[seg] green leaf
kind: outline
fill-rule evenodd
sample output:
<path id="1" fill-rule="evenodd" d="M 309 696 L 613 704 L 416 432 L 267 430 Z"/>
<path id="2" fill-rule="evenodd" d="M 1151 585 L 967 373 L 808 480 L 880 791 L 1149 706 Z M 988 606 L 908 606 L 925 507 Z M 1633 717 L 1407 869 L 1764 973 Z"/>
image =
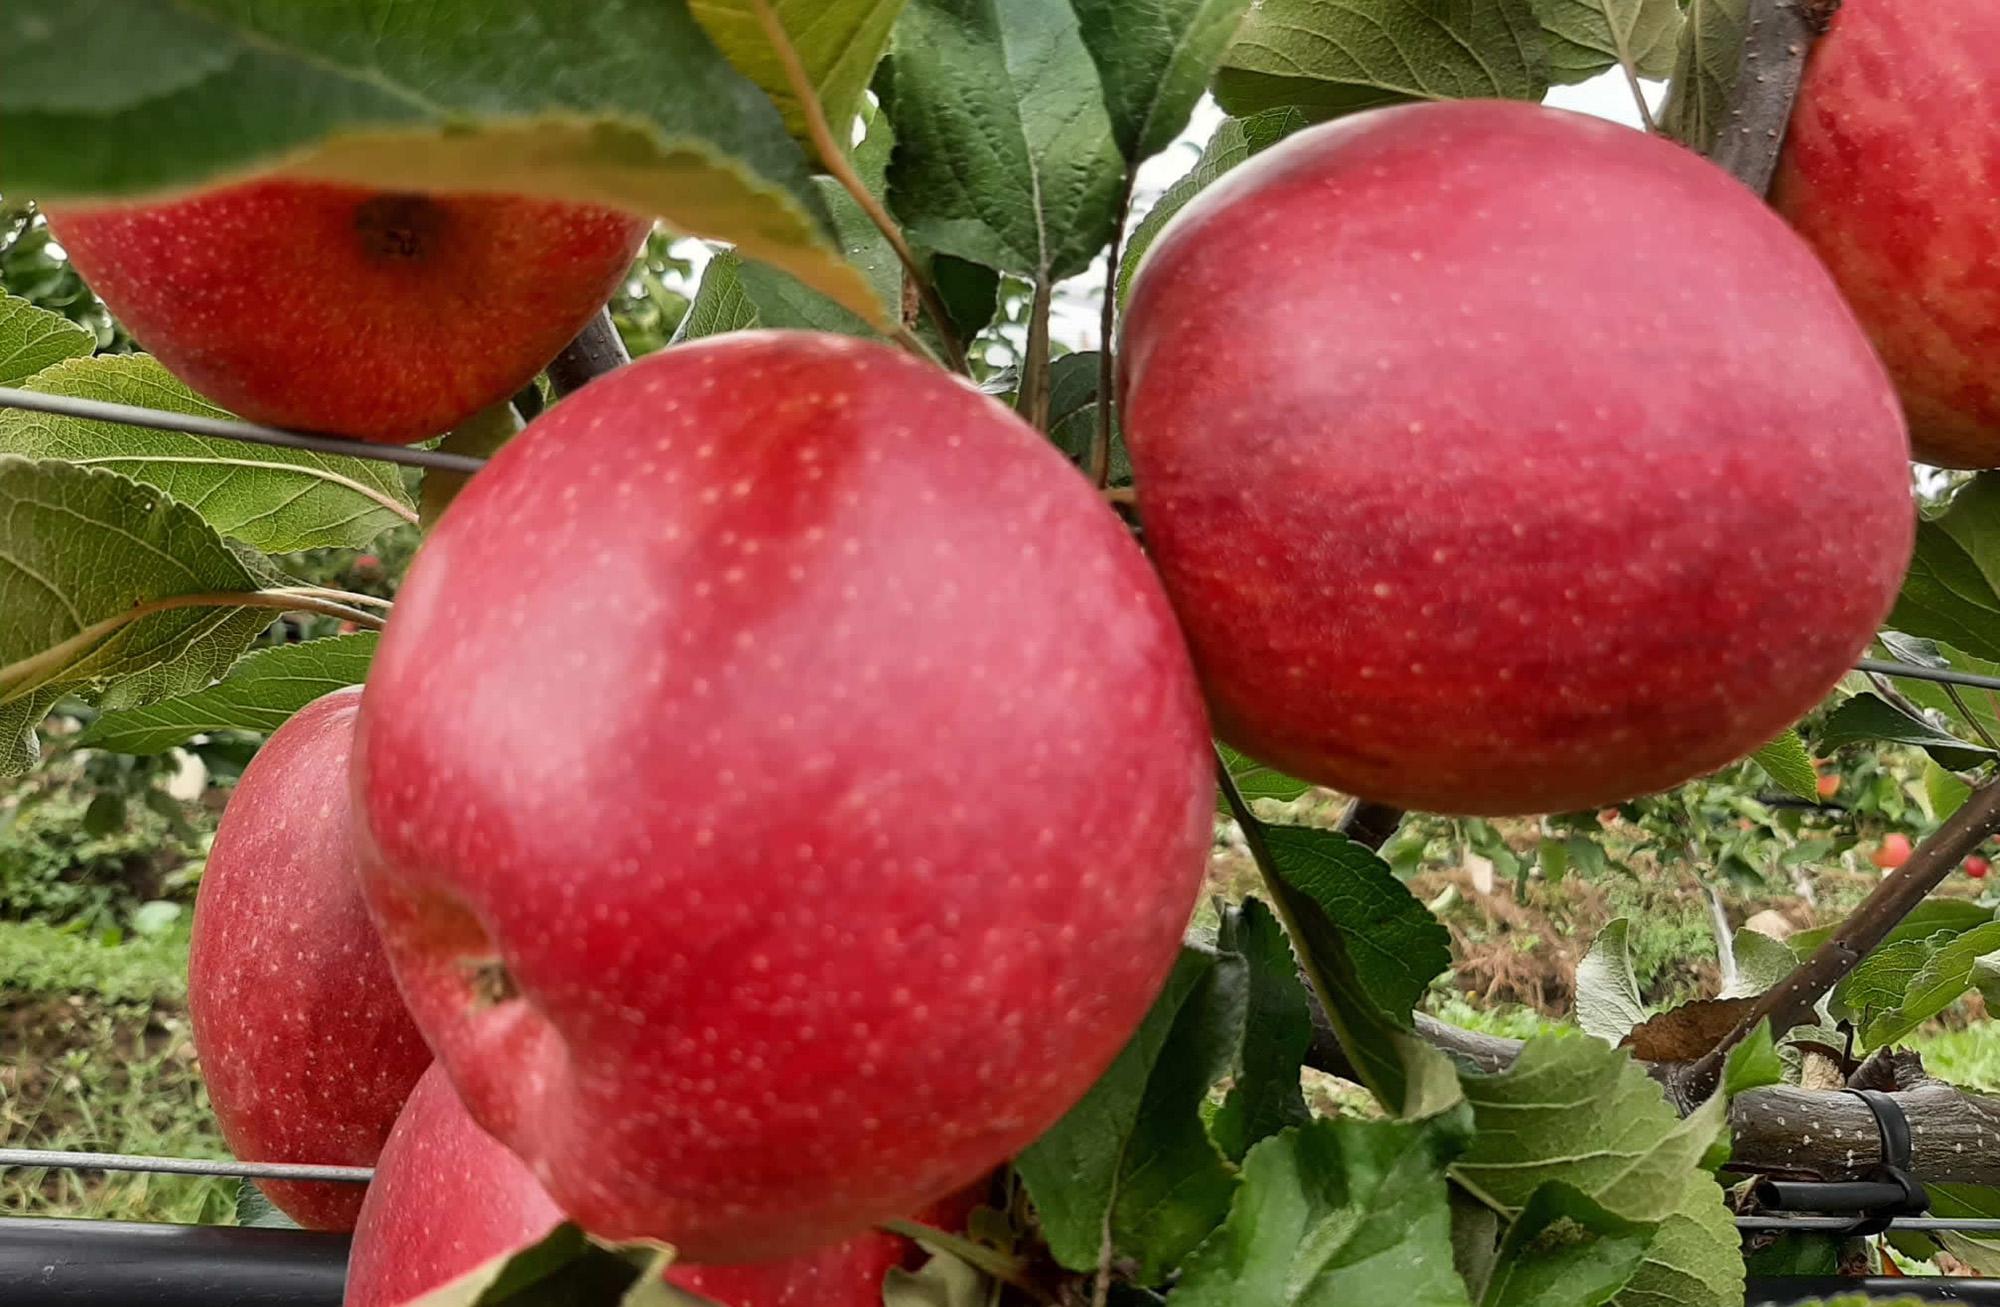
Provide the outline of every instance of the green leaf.
<path id="1" fill-rule="evenodd" d="M 1904 994 L 1936 947 L 1940 947 L 1952 936 L 1939 932 L 1936 946 L 1925 940 L 1907 938 L 1879 945 L 1834 988 L 1829 1000 L 1829 1011 L 1837 1018 L 1863 1025 L 1885 1015 L 1892 1016 L 1900 1007 Z"/>
<path id="2" fill-rule="evenodd" d="M 1549 49 L 1553 80 L 1561 84 L 1575 84 L 1621 64 L 1641 78 L 1665 78 L 1673 68 L 1683 18 L 1678 0 L 1533 0 Z"/>
<path id="3" fill-rule="evenodd" d="M 1931 806 L 1933 816 L 1941 822 L 1955 813 L 1971 797 L 1972 787 L 1955 774 L 1939 766 L 1934 760 L 1927 757 L 1924 763 L 1923 781 L 1927 798 Z"/>
<path id="4" fill-rule="evenodd" d="M 870 323 L 776 267 L 725 250 L 710 261 L 695 299 L 674 335 L 674 344 L 727 331 L 755 328 L 812 330 L 859 336 L 879 335 Z M 888 304 L 901 302 L 903 270 L 890 244 L 857 202 L 829 177 L 813 179 L 832 217 L 841 253 L 867 278 L 878 299 Z M 853 151 L 852 162 L 867 189 L 879 199 L 886 195 L 885 171 L 893 150 L 894 135 L 886 115 L 877 113 L 869 121 L 865 138 Z"/>
<path id="5" fill-rule="evenodd" d="M 235 1224 L 240 1227 L 287 1229 L 300 1229 L 299 1225 L 274 1205 L 258 1186 L 249 1180 L 239 1180 L 235 1208 Z"/>
<path id="6" fill-rule="evenodd" d="M 1630 1221 L 1613 1214 L 1582 1192 L 1557 1180 L 1538 1187 L 1507 1231 L 1480 1307 L 1599 1307 L 1629 1281 L 1641 1262 L 1657 1228 L 1651 1223 Z"/>
<path id="7" fill-rule="evenodd" d="M 1984 1186 L 1953 1184 L 1927 1184 L 1926 1189 L 1930 1198 L 1930 1213 L 1935 1216 L 1949 1218 L 2000 1219 L 2000 1189 Z M 1937 1237 L 1949 1251 L 1982 1276 L 2000 1276 L 2000 1235 L 1973 1235 L 1955 1232 L 1938 1232 Z"/>
<path id="8" fill-rule="evenodd" d="M 511 401 L 503 401 L 481 409 L 446 432 L 436 447 L 443 451 L 481 459 L 491 458 L 525 428 L 521 416 Z M 445 511 L 471 481 L 474 474 L 434 468 L 423 473 L 419 501 L 419 521 L 425 534 L 434 529 Z"/>
<path id="9" fill-rule="evenodd" d="M 1392 1111 L 1410 1117 L 1444 1111 L 1459 1095 L 1443 1056 L 1411 1035 L 1411 1013 L 1432 979 L 1449 965 L 1449 934 L 1373 852 L 1334 832 L 1291 826 L 1264 826 L 1261 831 L 1281 883 L 1272 890 L 1284 896 L 1283 911 L 1292 928 L 1292 943 L 1309 975 L 1317 973 L 1330 1022 L 1362 1081 Z"/>
<path id="10" fill-rule="evenodd" d="M 53 199 L 155 192 L 276 166 L 291 174 L 386 189 L 494 191 L 605 205 L 660 217 L 686 233 L 735 242 L 746 255 L 775 263 L 863 316 L 887 318 L 859 273 L 842 263 L 827 239 L 804 157 L 769 99 L 725 60 L 679 0 L 416 0 L 357 0 L 340 4 L 268 4 L 258 0 L 190 0 L 172 7 L 155 0 L 9 0 L 9 86 L 0 96 L 0 189 Z M 134 69 L 140 50 L 153 65 Z"/>
<path id="11" fill-rule="evenodd" d="M 1216 98 L 1228 112 L 1239 116 L 1290 105 L 1316 121 L 1379 105 L 1417 99 L 1501 98 L 1540 101 L 1551 83 L 1550 57 L 1531 0 L 1263 0 L 1245 21 L 1215 80 Z"/>
<path id="12" fill-rule="evenodd" d="M 1127 166 L 1115 143 L 1099 77 L 1068 0 L 911 0 L 893 36 L 893 93 L 885 103 L 899 138 L 889 175 L 891 203 L 911 238 L 936 251 L 1038 281 L 1057 281 L 1083 270 L 1112 236 Z"/>
<path id="13" fill-rule="evenodd" d="M 914 1272 L 896 1266 L 888 1271 L 883 1292 L 883 1307 L 988 1307 L 992 1283 L 978 1270 L 958 1258 L 940 1253 L 932 1255 L 926 1263 Z"/>
<path id="14" fill-rule="evenodd" d="M 1719 996 L 1725 998 L 1755 996 L 1763 993 L 1783 980 L 1796 966 L 1798 959 L 1787 943 L 1748 929 L 1740 929 L 1733 935 L 1732 948 L 1738 968 L 1737 981 Z"/>
<path id="15" fill-rule="evenodd" d="M 1186 1262 L 1168 1307 L 1349 1307 L 1353 1304 L 1394 1302 L 1402 1307 L 1466 1307 L 1465 1287 L 1454 1271 L 1444 1163 L 1459 1135 L 1438 1123 L 1372 1122 L 1344 1119 L 1321 1119 L 1266 1140 L 1251 1151 L 1243 1166 L 1243 1181 L 1227 1220 Z"/>
<path id="16" fill-rule="evenodd" d="M 1161 151 L 1180 134 L 1250 6 L 1250 0 L 1072 0 L 1082 38 L 1097 66 L 1116 141 L 1127 160 L 1135 164 Z"/>
<path id="17" fill-rule="evenodd" d="M 1817 737 L 1818 747 L 1828 752 L 1842 745 L 1863 742 L 1889 742 L 1922 748 L 1944 766 L 1955 769 L 1975 768 L 1996 755 L 1991 749 L 1964 741 L 1915 717 L 1871 693 L 1861 693 L 1847 700 L 1828 717 Z"/>
<path id="18" fill-rule="evenodd" d="M 1982 960 L 2000 957 L 2000 921 L 1980 926 L 1955 937 L 1935 937 L 1921 945 L 1928 953 L 1909 980 L 1893 1011 L 1873 1007 L 1871 1017 L 1859 1026 L 1861 1044 L 1871 1049 L 1896 1043 L 1926 1021 L 1948 1009 L 1975 986 L 1980 976 Z"/>
<path id="19" fill-rule="evenodd" d="M 1773 1038 L 1769 1022 L 1764 1020 L 1747 1036 L 1733 1047 L 1726 1057 L 1721 1091 L 1725 1097 L 1732 1098 L 1755 1089 L 1780 1083 L 1784 1078 L 1784 1068 Z"/>
<path id="20" fill-rule="evenodd" d="M 1995 909 L 1966 899 L 1944 899 L 1932 898 L 1918 904 L 1891 930 L 1877 950 L 1905 940 L 1924 941 L 1941 930 L 1958 934 L 1995 920 Z M 1810 957 L 1839 927 L 1835 924 L 1796 933 L 1785 941 L 1798 958 Z"/>
<path id="21" fill-rule="evenodd" d="M 1985 472 L 1959 490 L 1942 516 L 1919 522 L 1912 561 L 1888 624 L 1908 635 L 1936 640 L 1986 660 L 2000 660 L 2000 473 Z"/>
<path id="22" fill-rule="evenodd" d="M 260 588 L 245 563 L 194 511 L 162 497 L 158 491 L 105 471 L 0 454 L 0 653 L 0 773 L 24 771 L 37 755 L 33 728 L 60 697 L 101 692 L 107 708 L 141 704 L 195 690 L 219 676 L 272 620 L 271 610 L 229 604 L 176 607 L 130 619 L 131 610 L 151 602 L 196 595 L 231 595 Z"/>
<path id="23" fill-rule="evenodd" d="M 1508 1070 L 1494 1075 L 1466 1075 L 1461 1078 L 1477 1124 L 1471 1145 L 1453 1167 L 1454 1178 L 1504 1212 L 1518 1213 L 1541 1185 L 1555 1179 L 1574 1186 L 1617 1215 L 1635 1221 L 1660 1221 L 1674 1211 L 1688 1173 L 1698 1168 L 1722 1135 L 1725 1103 L 1720 1094 L 1683 1119 L 1668 1105 L 1661 1088 L 1630 1055 L 1592 1040 L 1544 1036 L 1529 1040 Z"/>
<path id="24" fill-rule="evenodd" d="M 1143 257 L 1171 218 L 1198 194 L 1225 173 L 1306 125 L 1306 117 L 1294 108 L 1282 108 L 1248 117 L 1225 119 L 1213 133 L 1192 170 L 1172 183 L 1142 218 L 1126 240 L 1118 274 L 1117 292 L 1122 303 Z"/>
<path id="25" fill-rule="evenodd" d="M 1707 154 L 1729 112 L 1729 101 L 1740 71 L 1750 0 L 1686 0 L 1685 21 L 1680 32 L 1669 93 L 1660 116 L 1660 127 L 1669 135 L 1698 153 Z"/>
<path id="26" fill-rule="evenodd" d="M 1245 1016 L 1245 964 L 1241 957 L 1185 949 L 1165 989 L 1126 1048 L 1080 1102 L 1015 1161 L 1035 1205 L 1056 1261 L 1076 1271 L 1095 1268 L 1107 1232 L 1116 1250 L 1143 1266 L 1145 1283 L 1161 1278 L 1226 1214 L 1237 1179 L 1203 1128 L 1200 1109 L 1209 1088 L 1229 1071 L 1240 1044 Z"/>
<path id="27" fill-rule="evenodd" d="M 1575 1021 L 1587 1033 L 1616 1047 L 1633 1028 L 1648 1020 L 1648 1012 L 1640 993 L 1629 952 L 1630 921 L 1620 916 L 1607 924 L 1593 941 L 1577 968 L 1575 982 Z"/>
<path id="28" fill-rule="evenodd" d="M 1302 1091 L 1301 1070 L 1313 1034 L 1310 1001 L 1282 927 L 1263 902 L 1251 897 L 1224 915 L 1219 947 L 1242 956 L 1247 966 L 1247 1004 L 1241 1051 L 1232 1086 L 1210 1126 L 1211 1134 L 1229 1159 L 1240 1163 L 1250 1148 L 1267 1137 L 1311 1119 Z"/>
<path id="29" fill-rule="evenodd" d="M 798 56 L 827 120 L 838 136 L 860 109 L 863 93 L 883 53 L 903 0 L 770 0 Z M 772 98 L 793 136 L 806 139 L 804 116 L 792 86 L 750 0 L 688 0 L 688 8 L 729 60 Z"/>
<path id="30" fill-rule="evenodd" d="M 1686 1175 L 1677 1205 L 1665 1217 L 1647 1249 L 1639 1269 L 1615 1299 L 1616 1307 L 1740 1307 L 1744 1300 L 1744 1261 L 1733 1215 L 1716 1180 L 1696 1170 Z"/>
<path id="31" fill-rule="evenodd" d="M 412 1300 L 408 1307 L 563 1307 L 573 1304 L 618 1304 L 622 1307 L 717 1307 L 709 1300 L 663 1282 L 660 1278 L 671 1256 L 646 1247 L 616 1248 L 594 1242 L 573 1224 L 564 1221 L 535 1243 L 498 1255 L 440 1287 Z"/>
<path id="32" fill-rule="evenodd" d="M 409 520 L 414 510 L 403 479 L 395 466 L 378 461 L 294 450 L 19 410 L 0 410 L 0 452 L 104 468 L 149 485 L 190 507 L 218 531 L 266 552 L 281 553 L 321 547 L 361 547 L 397 522 Z M 109 355 L 71 360 L 46 369 L 24 387 L 37 392 L 134 405 L 200 417 L 230 416 L 190 391 L 148 355 Z"/>
<path id="33" fill-rule="evenodd" d="M 190 694 L 146 705 L 102 713 L 78 738 L 78 744 L 131 754 L 158 754 L 200 735 L 222 731 L 241 731 L 269 735 L 301 708 L 330 692 L 363 683 L 379 637 L 371 631 L 255 650 L 236 663 L 218 683 Z"/>
<path id="34" fill-rule="evenodd" d="M 1811 802 L 1818 802 L 1818 774 L 1797 732 L 1789 729 L 1752 754 L 1753 761 L 1777 784 L 1792 795 Z"/>
<path id="35" fill-rule="evenodd" d="M 1983 728 L 1987 736 L 2000 738 L 2000 691 L 1967 687 L 1950 687 L 1931 681 L 1903 679 L 1898 686 L 1905 696 L 1923 708 L 1936 711 L 1949 720 L 1955 720 Z M 1962 671 L 1990 676 L 2000 676 L 2000 661 L 1978 658 L 1950 646 L 1934 646 L 1942 656 L 1939 660 L 1943 665 Z"/>
<path id="36" fill-rule="evenodd" d="M 1256 761 L 1226 745 L 1217 743 L 1216 747 L 1241 795 L 1248 803 L 1267 798 L 1287 803 L 1301 797 L 1312 788 L 1310 784 L 1296 779 Z M 1229 810 L 1226 802 L 1218 792 L 1218 813 L 1228 816 Z M 1059 365 L 1067 360 L 1057 360 Z"/>
<path id="37" fill-rule="evenodd" d="M 48 367 L 70 358 L 89 355 L 94 349 L 95 339 L 91 332 L 61 316 L 12 295 L 0 294 L 0 386 L 16 386 Z"/>

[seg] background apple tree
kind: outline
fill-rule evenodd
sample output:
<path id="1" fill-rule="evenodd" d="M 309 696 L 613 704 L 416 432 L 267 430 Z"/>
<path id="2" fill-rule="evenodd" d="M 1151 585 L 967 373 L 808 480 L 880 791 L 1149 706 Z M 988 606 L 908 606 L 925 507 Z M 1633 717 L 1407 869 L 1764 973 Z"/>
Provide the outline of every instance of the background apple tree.
<path id="1" fill-rule="evenodd" d="M 1835 1235 L 1742 1235 L 1731 1222 L 1760 1171 L 1845 1176 L 1872 1166 L 1872 1121 L 1847 1084 L 1898 1090 L 1921 1127 L 1915 1163 L 1938 1213 L 2000 1215 L 2000 1156 L 1984 1123 L 2000 1105 L 1944 1087 L 1891 1049 L 2000 977 L 1993 900 L 1929 894 L 2000 826 L 1996 691 L 1858 672 L 1792 733 L 1719 775 L 1609 810 L 1494 823 L 1348 804 L 1227 749 L 1217 803 L 1218 884 L 1147 1020 L 1085 1100 L 1026 1153 L 966 1238 L 930 1239 L 931 1264 L 889 1282 L 890 1305 L 1004 1303 L 1323 1304 L 1396 1300 L 1440 1307 L 1743 1302 L 1744 1270 L 1850 1269 L 1890 1254 Z M 1609 72 L 1629 79 L 1650 126 L 1763 189 L 1812 27 L 1798 6 L 1741 0 L 597 0 L 586 17 L 568 0 L 356 0 L 284 7 L 241 0 L 13 0 L 0 15 L 0 387 L 225 418 L 141 352 L 67 265 L 30 200 L 150 194 L 261 168 L 388 189 L 504 191 L 623 207 L 661 222 L 611 309 L 633 355 L 745 328 L 800 328 L 886 340 L 971 377 L 1038 427 L 1129 517 L 1133 483 L 1111 385 L 1122 303 L 1141 259 L 1174 213 L 1237 165 L 1313 123 L 1404 100 L 1529 100 Z M 0 407 L 0 768 L 91 768 L 93 829 L 182 819 L 164 788 L 187 753 L 225 777 L 299 707 L 364 679 L 403 564 L 464 478 L 382 462 Z M 1778 887 L 1897 833 L 1924 837 L 1848 918 L 1779 939 L 1731 927 L 1717 893 L 1718 992 L 1651 1011 L 1629 922 L 1607 926 L 1575 971 L 1575 1036 L 1511 1039 L 1442 1022 L 1430 1010 L 1453 983 L 1456 893 L 1417 895 L 1410 883 L 1426 863 L 1480 864 L 1499 889 L 1692 867 L 1705 885 Z M 1920 471 L 1917 554 L 1876 657 L 1975 676 L 2000 674 L 2000 475 Z M 562 1231 L 510 1276 L 441 1290 L 436 1303 L 532 1301 L 568 1277 L 601 1285 L 609 1253 Z M 1187 172 L 1136 213 L 1138 169 L 1174 145 L 1208 95 L 1225 111 Z M 2000 1274 L 1995 1240 L 1902 1235 L 1901 1254 Z M 1055 305 L 1094 285 L 1102 349 L 1069 351 L 1050 327 Z M 579 381 L 552 372 L 513 402 L 530 419 Z M 491 427 L 440 433 L 445 451 L 490 453 Z M 122 911 L 94 902 L 61 911 L 101 931 Z M 699 275 L 669 232 L 713 242 Z M 1846 759 L 1830 806 L 1814 757 Z M 716 113 L 718 87 L 762 105 L 757 113 Z M 1805 1136 L 1808 1110 L 1843 1143 Z M 1668 81 L 1656 115 L 1642 84 Z"/>

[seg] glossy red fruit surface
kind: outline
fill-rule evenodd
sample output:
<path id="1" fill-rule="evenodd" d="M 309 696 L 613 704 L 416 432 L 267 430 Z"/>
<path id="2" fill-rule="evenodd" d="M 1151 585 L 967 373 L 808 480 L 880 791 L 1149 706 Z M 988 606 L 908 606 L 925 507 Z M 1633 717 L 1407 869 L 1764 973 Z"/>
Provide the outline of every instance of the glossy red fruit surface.
<path id="1" fill-rule="evenodd" d="M 306 706 L 274 733 L 243 774 L 218 829 L 197 896 L 189 963 L 189 1001 L 200 1068 L 230 1152 L 243 1161 L 372 1166 L 408 1093 L 432 1058 L 399 995 L 356 882 L 346 779 L 359 691 L 339 691 Z M 262 1186 L 276 1205 L 309 1228 L 351 1229 L 362 1198 L 356 1185 L 267 1182 Z"/>
<path id="2" fill-rule="evenodd" d="M 1925 3 L 1921 0 L 1845 0 L 1810 55 L 1774 181 L 1772 201 L 1825 261 L 1897 380 L 1917 457 L 1945 467 L 2000 467 L 2000 165 L 2000 7 L 1990 3 Z"/>
<path id="3" fill-rule="evenodd" d="M 1081 1095 L 1132 1033 L 1175 959 L 1211 843 L 1212 757 L 1188 656 L 1156 578 L 1116 518 L 1046 440 L 969 385 L 879 345 L 800 333 L 736 333 L 653 356 L 596 381 L 536 421 L 467 486 L 424 547 L 402 589 L 367 688 L 355 780 L 377 848 L 363 881 L 412 1009 L 477 1119 L 522 1155 L 562 1207 L 595 1233 L 668 1240 L 697 1261 L 759 1261 L 835 1241 L 964 1187 L 1037 1136 Z"/>
<path id="4" fill-rule="evenodd" d="M 442 1285 L 485 1262 L 543 1238 L 563 1217 L 522 1163 L 472 1121 L 439 1066 L 422 1078 L 388 1142 L 362 1210 L 350 1256 L 344 1307 L 394 1307 Z M 883 1278 L 891 1267 L 909 1262 L 915 1247 L 905 1239 L 873 1231 L 778 1263 L 743 1266 L 673 1265 L 665 1278 L 729 1307 L 881 1307 Z M 962 1196 L 920 1217 L 923 1222 L 954 1232 L 961 1229 L 970 1205 Z"/>
<path id="5" fill-rule="evenodd" d="M 1991 865 L 1987 858 L 1977 855 L 1967 856 L 1963 864 L 1966 873 L 1969 878 L 1977 880 L 1984 879 L 1990 873 Z"/>
<path id="6" fill-rule="evenodd" d="M 436 436 L 527 383 L 603 305 L 629 267 L 650 223 L 619 211 L 509 196 L 400 194 L 318 183 L 263 179 L 159 204 L 55 208 L 50 218 L 55 235 L 85 279 L 144 347 L 202 396 L 250 420 L 395 444 Z"/>
<path id="7" fill-rule="evenodd" d="M 1892 387 L 1829 279 L 1799 239 L 1730 177 L 1670 142 L 1560 110 L 1476 100 L 1378 110 L 1303 132 L 1238 168 L 1183 209 L 1152 248 L 1133 285 L 1122 350 L 1125 422 L 1148 541 L 1191 643 L 1220 735 L 1290 774 L 1407 808 L 1490 815 L 1588 809 L 1673 785 L 1751 752 L 1819 701 L 1874 633 L 1901 579 L 1914 532 L 1904 437 Z"/>

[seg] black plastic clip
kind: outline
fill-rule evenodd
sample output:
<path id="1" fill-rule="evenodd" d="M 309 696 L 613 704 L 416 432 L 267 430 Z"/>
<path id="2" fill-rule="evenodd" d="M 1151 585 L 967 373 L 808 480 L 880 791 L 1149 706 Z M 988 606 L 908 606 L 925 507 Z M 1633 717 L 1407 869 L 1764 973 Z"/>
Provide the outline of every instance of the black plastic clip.
<path id="1" fill-rule="evenodd" d="M 1856 1216 L 1855 1223 L 1842 1234 L 1851 1237 L 1884 1233 L 1896 1217 L 1923 1215 L 1929 1208 L 1928 1194 L 1913 1177 L 1913 1146 L 1909 1121 L 1892 1096 L 1875 1090 L 1850 1089 L 1843 1091 L 1864 1101 L 1875 1118 L 1881 1143 L 1881 1162 L 1867 1171 L 1865 1179 L 1825 1182 L 1760 1180 L 1752 1191 L 1758 1203 L 1768 1210 Z"/>

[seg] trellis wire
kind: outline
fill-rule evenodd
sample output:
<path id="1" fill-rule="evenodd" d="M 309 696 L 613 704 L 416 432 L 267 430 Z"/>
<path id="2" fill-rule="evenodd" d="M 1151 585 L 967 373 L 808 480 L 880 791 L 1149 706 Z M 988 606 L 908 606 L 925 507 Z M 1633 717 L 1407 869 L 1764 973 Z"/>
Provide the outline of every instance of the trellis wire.
<path id="1" fill-rule="evenodd" d="M 77 1151 L 0 1148 L 0 1169 L 25 1168 L 55 1168 L 298 1181 L 367 1184 L 372 1179 L 373 1168 L 208 1160 Z"/>
<path id="2" fill-rule="evenodd" d="M 484 458 L 293 431 L 239 421 L 182 414 L 119 403 L 0 387 L 0 409 L 15 408 L 86 420 L 101 421 L 386 462 L 453 472 L 472 473 L 484 466 Z M 2000 677 L 1877 659 L 1861 659 L 1855 669 L 1903 679 L 1922 680 L 2000 692 Z"/>

